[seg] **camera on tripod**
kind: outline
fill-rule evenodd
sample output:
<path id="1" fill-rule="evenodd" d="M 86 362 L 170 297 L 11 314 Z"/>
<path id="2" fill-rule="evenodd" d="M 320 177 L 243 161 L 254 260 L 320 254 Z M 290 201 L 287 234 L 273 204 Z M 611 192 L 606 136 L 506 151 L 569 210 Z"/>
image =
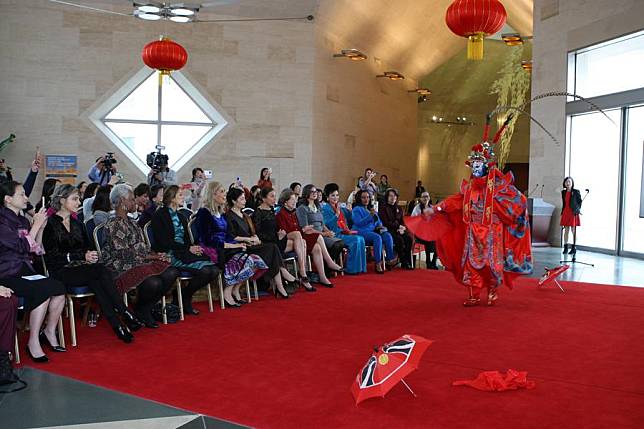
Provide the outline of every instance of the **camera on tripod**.
<path id="1" fill-rule="evenodd" d="M 167 168 L 168 162 L 168 154 L 162 154 L 161 151 L 165 147 L 161 146 L 156 146 L 157 151 L 149 153 L 146 158 L 146 162 L 149 167 L 153 170 L 157 172 L 161 171 L 163 169 Z"/>

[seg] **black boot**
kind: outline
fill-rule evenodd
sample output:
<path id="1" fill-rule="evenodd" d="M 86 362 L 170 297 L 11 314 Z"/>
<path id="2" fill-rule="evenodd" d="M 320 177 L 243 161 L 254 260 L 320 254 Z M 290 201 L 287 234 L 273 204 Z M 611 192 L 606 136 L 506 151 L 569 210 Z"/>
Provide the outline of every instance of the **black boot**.
<path id="1" fill-rule="evenodd" d="M 134 332 L 138 330 L 144 326 L 143 322 L 127 309 L 125 309 L 121 314 L 124 322 L 130 330 Z"/>
<path id="2" fill-rule="evenodd" d="M 119 325 L 117 326 L 113 326 L 113 330 L 114 330 L 117 337 L 121 340 L 126 343 L 131 343 L 134 339 L 134 337 L 127 327 L 123 325 Z"/>
<path id="3" fill-rule="evenodd" d="M 568 244 L 566 243 L 563 248 L 562 254 L 567 254 L 568 252 Z"/>
<path id="4" fill-rule="evenodd" d="M 18 380 L 18 378 L 13 371 L 13 368 L 10 361 L 8 352 L 0 352 L 0 385 L 4 385 L 16 383 Z"/>
<path id="5" fill-rule="evenodd" d="M 568 253 L 568 254 L 575 255 L 576 253 L 576 246 L 577 245 L 573 244 L 570 249 Z"/>

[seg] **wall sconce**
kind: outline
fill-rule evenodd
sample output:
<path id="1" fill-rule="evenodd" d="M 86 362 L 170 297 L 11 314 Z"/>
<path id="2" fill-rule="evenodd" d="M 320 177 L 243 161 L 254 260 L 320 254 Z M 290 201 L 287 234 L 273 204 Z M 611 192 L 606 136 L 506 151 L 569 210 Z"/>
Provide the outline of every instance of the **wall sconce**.
<path id="1" fill-rule="evenodd" d="M 435 115 L 433 115 L 431 119 L 431 123 L 438 125 L 445 125 L 449 126 L 454 125 L 474 125 L 474 121 L 468 120 L 466 116 L 458 116 L 453 120 L 446 119 Z"/>
<path id="2" fill-rule="evenodd" d="M 430 89 L 426 88 L 415 88 L 417 89 L 409 90 L 408 89 L 408 93 L 416 93 L 420 95 L 421 96 L 428 96 L 432 94 L 432 92 Z"/>
<path id="3" fill-rule="evenodd" d="M 340 57 L 347 58 L 353 61 L 360 61 L 365 60 L 368 58 L 365 54 L 360 51 L 356 49 L 344 49 L 338 54 L 334 54 L 333 57 L 335 58 Z"/>
<path id="4" fill-rule="evenodd" d="M 417 101 L 419 104 L 425 102 L 429 100 L 429 99 L 428 95 L 420 95 L 417 100 Z"/>
<path id="5" fill-rule="evenodd" d="M 532 71 L 532 67 L 533 65 L 532 60 L 528 60 L 526 61 L 522 61 L 521 63 L 521 67 L 526 71 L 530 73 Z"/>
<path id="6" fill-rule="evenodd" d="M 395 71 L 387 71 L 380 75 L 375 76 L 378 78 L 387 78 L 391 80 L 402 80 L 406 78 L 400 73 Z"/>
<path id="7" fill-rule="evenodd" d="M 527 40 L 533 39 L 533 36 L 522 36 L 518 33 L 505 33 L 501 35 L 501 37 L 504 43 L 508 46 L 514 46 L 521 45 Z"/>

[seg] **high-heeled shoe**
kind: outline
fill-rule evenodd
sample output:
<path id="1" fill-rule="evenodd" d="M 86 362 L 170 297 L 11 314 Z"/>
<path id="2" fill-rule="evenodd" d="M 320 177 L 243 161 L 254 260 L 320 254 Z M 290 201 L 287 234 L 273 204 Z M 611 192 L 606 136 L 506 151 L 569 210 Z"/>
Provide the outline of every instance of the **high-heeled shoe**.
<path id="1" fill-rule="evenodd" d="M 380 262 L 379 264 L 378 262 L 375 269 L 376 274 L 384 274 L 385 272 L 381 266 Z"/>
<path id="2" fill-rule="evenodd" d="M 121 314 L 124 322 L 130 331 L 134 332 L 138 330 L 144 326 L 144 323 L 131 312 L 126 308 Z"/>
<path id="3" fill-rule="evenodd" d="M 318 290 L 313 286 L 309 284 L 308 278 L 299 278 L 298 281 L 299 285 L 305 289 L 305 291 L 310 292 L 315 292 Z M 309 286 L 307 287 L 306 285 L 308 284 Z"/>
<path id="4" fill-rule="evenodd" d="M 240 298 L 239 299 L 234 296 L 233 295 L 233 300 L 234 300 L 236 304 L 240 305 L 240 306 L 248 303 L 248 302 Z"/>
<path id="5" fill-rule="evenodd" d="M 285 295 L 276 287 L 274 287 L 273 291 L 276 298 L 280 297 L 281 298 L 286 299 L 290 298 L 289 294 L 287 292 Z"/>
<path id="6" fill-rule="evenodd" d="M 318 283 L 321 285 L 328 288 L 332 288 L 334 287 L 333 283 Z"/>
<path id="7" fill-rule="evenodd" d="M 49 360 L 47 356 L 45 355 L 38 357 L 34 357 L 31 352 L 28 345 L 26 347 L 26 351 L 31 360 L 36 363 L 47 363 Z"/>
<path id="8" fill-rule="evenodd" d="M 67 349 L 59 345 L 55 346 L 52 345 L 45 334 L 42 330 L 39 335 L 39 338 L 41 345 L 43 344 L 47 346 L 54 352 L 65 352 L 68 350 Z"/>
<path id="9" fill-rule="evenodd" d="M 113 327 L 113 329 L 117 337 L 124 342 L 128 344 L 132 342 L 134 339 L 134 337 L 127 327 L 121 324 L 122 325 L 116 326 L 118 327 Z"/>
<path id="10" fill-rule="evenodd" d="M 335 269 L 328 267 L 329 271 L 337 273 L 342 273 L 346 270 L 342 267 L 338 268 L 340 269 Z"/>
<path id="11" fill-rule="evenodd" d="M 234 297 L 232 297 L 234 303 L 229 303 L 225 298 L 224 301 L 224 307 L 227 308 L 240 308 L 241 306 L 240 304 L 236 302 Z"/>

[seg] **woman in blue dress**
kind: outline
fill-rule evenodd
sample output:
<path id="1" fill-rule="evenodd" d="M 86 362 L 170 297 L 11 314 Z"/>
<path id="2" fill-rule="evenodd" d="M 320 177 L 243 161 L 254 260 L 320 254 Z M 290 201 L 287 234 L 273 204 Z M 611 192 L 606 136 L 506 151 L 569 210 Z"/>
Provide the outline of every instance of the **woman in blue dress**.
<path id="1" fill-rule="evenodd" d="M 393 239 L 391 235 L 383 225 L 378 216 L 371 202 L 369 192 L 362 190 L 357 193 L 352 212 L 353 228 L 364 238 L 367 245 L 372 245 L 374 249 L 374 258 L 376 262 L 376 272 L 379 274 L 385 274 L 380 263 L 382 259 L 382 250 L 384 245 L 387 263 L 389 265 L 394 265 L 397 260 L 394 251 Z"/>
<path id="2" fill-rule="evenodd" d="M 366 251 L 364 238 L 351 229 L 343 208 L 339 205 L 339 186 L 335 183 L 330 183 L 325 186 L 324 191 L 328 204 L 324 205 L 321 210 L 323 215 L 325 225 L 339 238 L 343 240 L 348 248 L 348 254 L 345 268 L 345 272 L 349 274 L 356 274 L 366 272 Z"/>
<path id="3" fill-rule="evenodd" d="M 240 286 L 248 280 L 253 280 L 262 276 L 268 268 L 265 262 L 258 255 L 246 253 L 246 244 L 237 242 L 228 234 L 228 223 L 224 214 L 224 210 L 226 203 L 226 190 L 220 182 L 212 182 L 207 185 L 205 198 L 195 218 L 196 231 L 195 242 L 205 246 L 207 252 L 211 249 L 215 250 L 213 257 L 224 270 L 224 279 L 226 286 L 224 290 L 224 299 L 227 307 L 237 307 L 244 303 L 240 295 Z"/>
<path id="4" fill-rule="evenodd" d="M 187 221 L 183 215 L 177 213 L 178 208 L 183 206 L 184 198 L 183 194 L 178 186 L 172 184 L 164 191 L 163 202 L 163 207 L 158 209 L 152 217 L 151 224 L 154 240 L 152 247 L 155 252 L 168 253 L 171 257 L 171 265 L 183 271 L 189 272 L 192 277 L 187 286 L 182 290 L 183 306 L 184 314 L 193 315 L 200 314 L 192 305 L 192 297 L 195 292 L 217 278 L 219 271 L 215 265 L 199 245 L 192 245 L 189 237 Z"/>

